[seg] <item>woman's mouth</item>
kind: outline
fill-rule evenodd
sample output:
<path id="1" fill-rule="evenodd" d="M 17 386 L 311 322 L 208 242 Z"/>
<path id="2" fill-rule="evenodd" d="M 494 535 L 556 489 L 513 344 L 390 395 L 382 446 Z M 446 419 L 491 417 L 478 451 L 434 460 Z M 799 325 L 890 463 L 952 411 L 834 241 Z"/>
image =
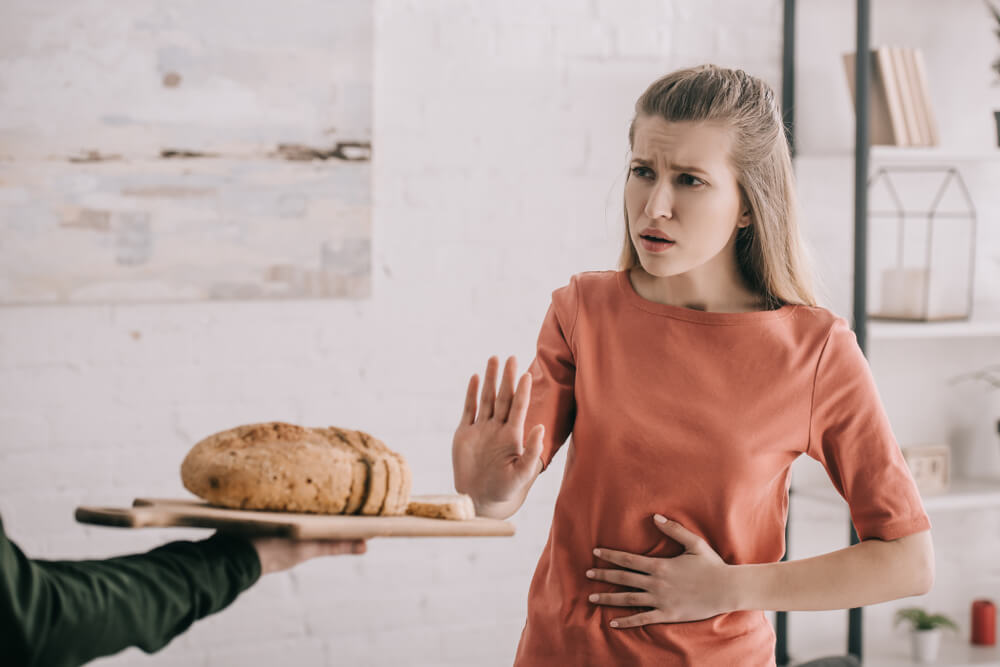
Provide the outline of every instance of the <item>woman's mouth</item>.
<path id="1" fill-rule="evenodd" d="M 666 240 L 655 236 L 641 235 L 640 238 L 641 244 L 645 250 L 656 253 L 664 252 L 674 246 L 675 242 Z"/>

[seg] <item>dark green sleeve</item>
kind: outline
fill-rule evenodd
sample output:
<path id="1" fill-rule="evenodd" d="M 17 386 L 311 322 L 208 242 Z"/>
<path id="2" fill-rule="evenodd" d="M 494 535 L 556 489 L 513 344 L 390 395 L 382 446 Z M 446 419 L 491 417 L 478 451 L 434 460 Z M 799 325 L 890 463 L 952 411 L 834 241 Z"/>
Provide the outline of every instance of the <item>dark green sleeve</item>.
<path id="1" fill-rule="evenodd" d="M 260 564 L 255 548 L 246 540 L 220 534 L 199 542 L 173 542 L 143 554 L 94 561 L 47 561 L 27 559 L 18 547 L 7 539 L 0 519 L 0 655 L 13 659 L 12 665 L 58 667 L 79 665 L 97 657 L 112 654 L 133 645 L 149 653 L 160 649 L 198 619 L 223 609 L 260 577 Z"/>

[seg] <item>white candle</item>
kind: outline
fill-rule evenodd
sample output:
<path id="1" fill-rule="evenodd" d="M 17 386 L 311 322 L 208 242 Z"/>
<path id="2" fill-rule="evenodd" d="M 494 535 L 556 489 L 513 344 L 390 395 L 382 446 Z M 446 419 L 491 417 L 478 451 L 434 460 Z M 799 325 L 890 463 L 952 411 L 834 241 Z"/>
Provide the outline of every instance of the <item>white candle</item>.
<path id="1" fill-rule="evenodd" d="M 927 270 L 920 268 L 904 268 L 902 269 L 890 269 L 882 271 L 880 315 L 888 317 L 911 319 L 925 319 L 927 314 L 925 308 Z"/>

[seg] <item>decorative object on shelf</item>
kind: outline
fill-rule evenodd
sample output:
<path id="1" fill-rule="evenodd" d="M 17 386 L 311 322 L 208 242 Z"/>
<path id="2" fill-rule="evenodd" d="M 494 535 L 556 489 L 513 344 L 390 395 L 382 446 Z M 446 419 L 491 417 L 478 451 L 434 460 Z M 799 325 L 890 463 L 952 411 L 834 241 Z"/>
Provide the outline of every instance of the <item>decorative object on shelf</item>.
<path id="1" fill-rule="evenodd" d="M 969 380 L 984 382 L 987 386 L 987 391 L 990 398 L 987 418 L 991 430 L 1000 437 L 1000 364 L 993 364 L 976 371 L 953 377 L 949 383 L 953 385 Z"/>
<path id="2" fill-rule="evenodd" d="M 908 622 L 911 626 L 911 638 L 912 658 L 919 663 L 930 663 L 936 660 L 940 648 L 941 628 L 947 628 L 957 631 L 959 626 L 949 617 L 941 614 L 930 614 L 920 607 L 909 607 L 897 611 L 895 618 L 896 626 L 901 622 Z"/>
<path id="3" fill-rule="evenodd" d="M 869 274 L 869 318 L 878 319 L 923 321 L 968 320 L 972 311 L 976 227 L 976 212 L 961 174 L 955 167 L 920 166 L 881 166 L 869 180 Z M 933 198 L 926 206 L 906 205 L 903 200 L 928 195 Z"/>
<path id="4" fill-rule="evenodd" d="M 922 495 L 934 495 L 946 493 L 949 489 L 950 483 L 950 447 L 946 445 L 927 445 L 925 446 L 908 446 L 901 449 L 903 456 L 907 463 L 918 489 Z"/>
<path id="5" fill-rule="evenodd" d="M 967 477 L 1000 481 L 1000 440 L 997 436 L 1000 426 L 1000 378 L 1000 359 L 993 358 L 993 363 L 948 377 L 947 384 L 950 389 L 941 405 L 946 421 L 947 429 L 942 438 L 952 446 L 952 473 L 955 478 Z"/>
<path id="6" fill-rule="evenodd" d="M 949 384 L 957 384 L 969 380 L 981 381 L 988 385 L 989 390 L 1000 390 L 1000 364 L 992 364 L 976 371 L 959 375 L 950 379 Z"/>
<path id="7" fill-rule="evenodd" d="M 994 29 L 996 35 L 1000 40 L 1000 10 L 988 0 L 984 0 L 992 15 L 996 22 Z M 994 115 L 997 131 L 997 145 L 1000 146 L 1000 110 L 994 110 Z M 998 78 L 997 83 L 1000 83 L 1000 55 L 991 65 Z"/>
<path id="8" fill-rule="evenodd" d="M 975 645 L 992 646 L 996 644 L 996 607 L 992 600 L 986 599 L 978 599 L 973 601 L 971 609 L 971 643 Z"/>
<path id="9" fill-rule="evenodd" d="M 881 46 L 871 51 L 871 62 L 869 106 L 869 141 L 873 145 L 910 146 L 939 146 L 939 135 L 927 84 L 926 69 L 922 53 L 919 49 L 891 46 Z M 846 53 L 843 58 L 852 100 L 856 105 L 856 53 Z"/>

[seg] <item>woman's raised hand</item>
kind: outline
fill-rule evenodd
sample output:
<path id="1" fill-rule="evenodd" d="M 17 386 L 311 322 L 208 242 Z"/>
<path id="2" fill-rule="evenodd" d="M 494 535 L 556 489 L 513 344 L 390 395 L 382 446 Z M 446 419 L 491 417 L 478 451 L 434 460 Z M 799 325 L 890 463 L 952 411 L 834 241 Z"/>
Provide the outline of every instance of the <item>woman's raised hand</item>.
<path id="1" fill-rule="evenodd" d="M 452 449 L 455 487 L 458 492 L 470 495 L 476 504 L 477 514 L 485 516 L 508 516 L 516 511 L 541 468 L 540 459 L 544 427 L 539 423 L 524 438 L 525 421 L 531 393 L 531 375 L 526 373 L 520 377 L 515 392 L 516 358 L 510 357 L 506 362 L 498 394 L 495 387 L 499 361 L 495 356 L 488 360 L 482 392 L 477 405 L 479 377 L 475 374 L 470 379 L 461 420 L 455 432 Z"/>

